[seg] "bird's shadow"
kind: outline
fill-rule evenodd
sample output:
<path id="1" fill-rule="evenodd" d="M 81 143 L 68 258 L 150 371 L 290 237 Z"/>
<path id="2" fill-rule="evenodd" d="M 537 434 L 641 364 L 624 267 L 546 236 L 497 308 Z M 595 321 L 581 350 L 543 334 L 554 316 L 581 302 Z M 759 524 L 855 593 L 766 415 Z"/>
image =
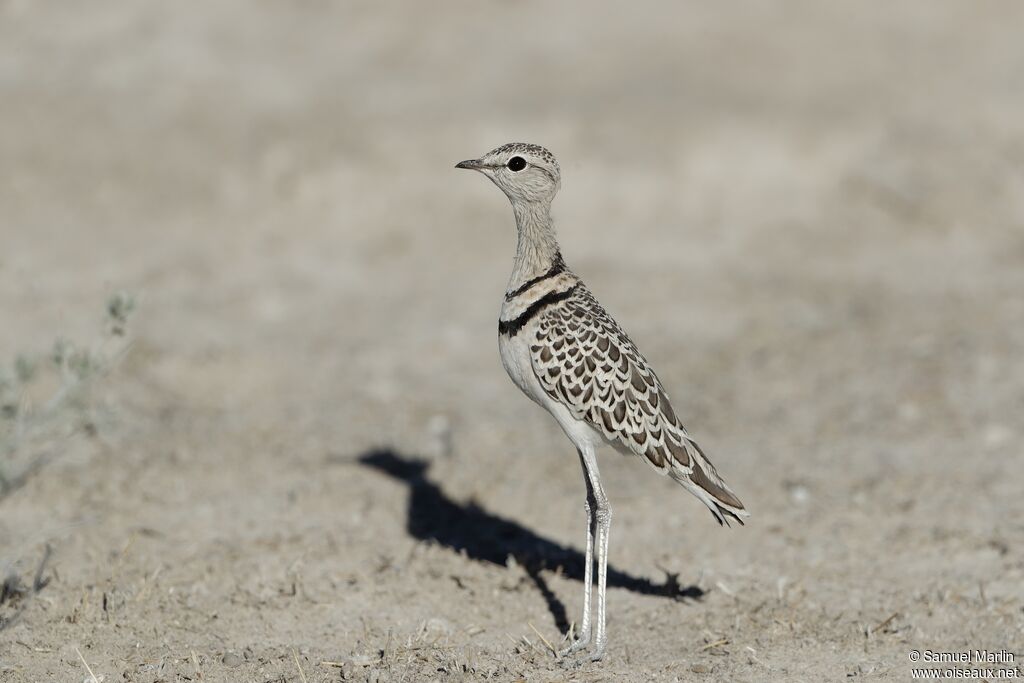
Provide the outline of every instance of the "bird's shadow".
<path id="1" fill-rule="evenodd" d="M 382 472 L 407 485 L 410 490 L 406 527 L 411 536 L 419 540 L 437 543 L 474 560 L 506 566 L 510 555 L 522 567 L 543 596 L 559 630 L 566 631 L 569 627 L 565 606 L 552 591 L 542 574 L 544 570 L 560 571 L 564 576 L 579 581 L 584 579 L 584 556 L 582 552 L 543 537 L 515 522 L 490 513 L 474 502 L 461 504 L 448 497 L 441 488 L 425 476 L 430 466 L 429 461 L 404 456 L 391 450 L 381 449 L 368 452 L 356 458 L 360 464 Z M 666 573 L 666 582 L 658 584 L 617 569 L 609 564 L 606 585 L 646 595 L 660 596 L 678 600 L 702 598 L 706 592 L 697 586 L 680 586 L 677 574 Z"/>

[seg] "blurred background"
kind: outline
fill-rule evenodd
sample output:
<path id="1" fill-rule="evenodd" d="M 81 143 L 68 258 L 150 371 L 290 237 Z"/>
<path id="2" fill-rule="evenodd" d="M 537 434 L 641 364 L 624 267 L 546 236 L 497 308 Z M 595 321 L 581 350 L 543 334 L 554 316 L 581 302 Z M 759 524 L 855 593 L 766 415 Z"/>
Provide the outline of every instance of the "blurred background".
<path id="1" fill-rule="evenodd" d="M 908 650 L 1011 649 L 1024 641 L 1024 472 L 1024 296 L 1024 9 L 1012 2 L 812 3 L 353 3 L 42 3 L 2 0 L 0 16 L 0 677 L 10 681 L 81 680 L 93 672 L 109 681 L 206 680 L 816 680 L 909 678 Z M 544 144 L 561 160 L 564 186 L 553 208 L 565 257 L 652 361 L 680 416 L 754 515 L 744 529 L 721 530 L 696 500 L 637 461 L 606 452 L 601 465 L 613 508 L 608 660 L 597 669 L 563 670 L 546 651 L 580 615 L 583 483 L 575 455 L 556 425 L 508 382 L 497 355 L 494 325 L 516 245 L 512 212 L 496 187 L 452 165 L 511 140 Z"/>

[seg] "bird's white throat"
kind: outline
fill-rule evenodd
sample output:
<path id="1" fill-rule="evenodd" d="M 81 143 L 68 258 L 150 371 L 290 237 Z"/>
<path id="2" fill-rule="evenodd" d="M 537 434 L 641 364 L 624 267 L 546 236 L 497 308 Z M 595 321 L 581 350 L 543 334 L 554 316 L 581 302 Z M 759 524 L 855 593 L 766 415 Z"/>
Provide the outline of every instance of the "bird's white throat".
<path id="1" fill-rule="evenodd" d="M 507 291 L 514 291 L 525 283 L 548 272 L 557 259 L 561 258 L 550 212 L 550 203 L 535 202 L 527 203 L 512 202 L 517 225 L 518 237 L 517 248 L 513 268 Z"/>

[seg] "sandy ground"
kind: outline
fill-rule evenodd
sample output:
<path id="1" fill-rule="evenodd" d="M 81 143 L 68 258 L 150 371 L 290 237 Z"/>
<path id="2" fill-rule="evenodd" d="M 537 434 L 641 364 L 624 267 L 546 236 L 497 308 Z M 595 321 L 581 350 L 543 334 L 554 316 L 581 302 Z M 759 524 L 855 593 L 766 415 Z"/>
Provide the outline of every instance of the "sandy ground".
<path id="1" fill-rule="evenodd" d="M 1024 10 L 1011 2 L 648 4 L 598 8 L 590 3 L 202 3 L 41 3 L 0 1 L 0 362 L 49 350 L 57 337 L 88 341 L 100 333 L 103 303 L 115 290 L 136 295 L 131 351 L 91 392 L 92 427 L 71 437 L 18 445 L 18 459 L 49 448 L 55 459 L 0 499 L 0 681 L 63 681 L 117 681 L 768 681 L 911 680 L 910 651 L 1007 650 L 1024 662 L 1024 115 Z M 754 514 L 746 528 L 720 529 L 696 500 L 637 461 L 605 453 L 602 470 L 614 509 L 608 660 L 571 670 L 544 652 L 581 610 L 582 480 L 573 450 L 552 421 L 515 390 L 498 363 L 494 322 L 515 246 L 512 213 L 496 188 L 451 164 L 513 139 L 544 143 L 562 159 L 563 190 L 555 206 L 564 255 L 636 340 L 671 391 L 677 411 Z"/>

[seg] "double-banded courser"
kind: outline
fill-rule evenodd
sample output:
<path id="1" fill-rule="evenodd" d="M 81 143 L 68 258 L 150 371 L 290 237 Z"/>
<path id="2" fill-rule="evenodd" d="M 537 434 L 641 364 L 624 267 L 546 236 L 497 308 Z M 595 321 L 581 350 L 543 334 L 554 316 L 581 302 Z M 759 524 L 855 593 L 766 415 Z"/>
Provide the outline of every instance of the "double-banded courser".
<path id="1" fill-rule="evenodd" d="M 503 365 L 517 387 L 552 415 L 576 447 L 584 471 L 588 525 L 583 612 L 579 637 L 563 650 L 563 654 L 580 650 L 590 644 L 592 627 L 591 604 L 594 553 L 596 548 L 598 593 L 593 659 L 600 660 L 606 651 L 605 598 L 611 509 L 601 484 L 595 453 L 605 443 L 624 453 L 640 456 L 662 474 L 667 474 L 702 501 L 721 524 L 731 517 L 741 522 L 748 513 L 677 418 L 661 382 L 631 340 L 582 282 L 563 262 L 550 217 L 550 206 L 560 186 L 560 167 L 547 149 L 533 144 L 513 143 L 502 146 L 477 159 L 462 161 L 455 167 L 479 171 L 497 185 L 511 201 L 518 230 L 518 244 L 511 277 L 501 308 L 498 325 L 499 349 Z"/>

